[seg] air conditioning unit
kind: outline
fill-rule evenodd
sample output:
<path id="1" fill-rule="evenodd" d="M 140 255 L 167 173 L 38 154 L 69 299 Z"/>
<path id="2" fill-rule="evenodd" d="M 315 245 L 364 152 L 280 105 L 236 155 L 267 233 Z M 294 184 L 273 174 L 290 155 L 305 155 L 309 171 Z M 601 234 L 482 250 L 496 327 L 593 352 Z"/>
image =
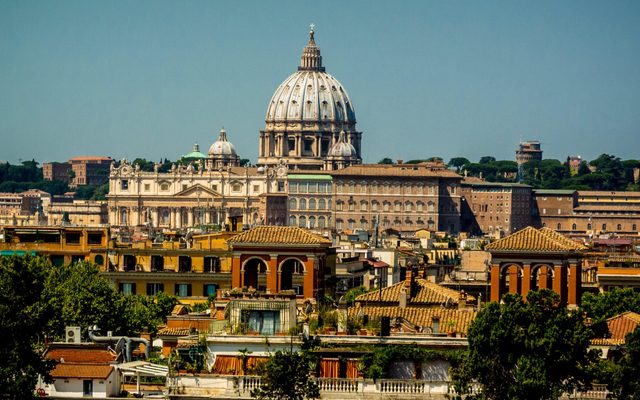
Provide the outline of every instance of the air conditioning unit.
<path id="1" fill-rule="evenodd" d="M 65 334 L 66 340 L 64 340 L 68 343 L 81 343 L 81 328 L 78 326 L 70 326 L 65 328 Z"/>

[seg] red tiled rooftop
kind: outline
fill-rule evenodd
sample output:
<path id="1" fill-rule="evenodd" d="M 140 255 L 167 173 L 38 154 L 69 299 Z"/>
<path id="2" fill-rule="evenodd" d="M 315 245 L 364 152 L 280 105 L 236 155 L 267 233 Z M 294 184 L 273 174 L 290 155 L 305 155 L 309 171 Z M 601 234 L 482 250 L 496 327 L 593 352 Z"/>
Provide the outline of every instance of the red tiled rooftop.
<path id="1" fill-rule="evenodd" d="M 57 366 L 51 371 L 51 376 L 54 378 L 81 378 L 102 379 L 106 379 L 111 373 L 114 367 L 107 365 L 84 364 L 66 363 L 66 362 L 55 365 Z"/>
<path id="2" fill-rule="evenodd" d="M 96 364 L 101 363 L 109 363 L 116 360 L 117 356 L 112 352 L 103 347 L 99 347 L 94 345 L 90 346 L 76 345 L 72 347 L 70 345 L 63 347 L 58 347 L 54 344 L 47 351 L 45 355 L 46 359 L 51 359 L 59 361 L 63 359 L 65 363 L 92 363 Z"/>

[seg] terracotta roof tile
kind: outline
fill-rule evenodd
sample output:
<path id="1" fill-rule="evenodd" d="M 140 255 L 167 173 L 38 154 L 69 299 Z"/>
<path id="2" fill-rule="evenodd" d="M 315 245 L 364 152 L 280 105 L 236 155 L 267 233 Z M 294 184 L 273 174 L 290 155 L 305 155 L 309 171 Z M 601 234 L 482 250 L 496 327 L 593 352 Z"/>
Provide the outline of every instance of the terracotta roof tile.
<path id="1" fill-rule="evenodd" d="M 89 347 L 78 347 L 74 348 L 70 347 L 55 347 L 51 346 L 44 356 L 48 359 L 52 359 L 58 361 L 62 360 L 69 363 L 95 363 L 93 364 L 102 363 L 109 363 L 115 361 L 118 357 L 112 352 L 104 348 L 96 348 L 95 346 Z"/>
<path id="2" fill-rule="evenodd" d="M 165 328 L 158 331 L 158 336 L 187 336 L 191 334 L 192 332 L 190 328 Z"/>
<path id="3" fill-rule="evenodd" d="M 585 247 L 567 239 L 560 239 L 555 235 L 550 233 L 541 231 L 529 226 L 515 233 L 487 245 L 484 250 L 522 251 L 555 252 L 577 251 Z"/>
<path id="4" fill-rule="evenodd" d="M 421 278 L 416 278 L 415 282 L 417 286 L 417 291 L 413 297 L 406 304 L 417 305 L 440 305 L 447 302 L 457 304 L 460 294 L 458 291 L 444 287 Z M 383 303 L 399 303 L 400 292 L 408 290 L 405 286 L 404 281 L 382 289 L 382 294 L 379 290 L 363 294 L 356 298 L 356 302 L 380 302 L 381 298 Z M 473 296 L 467 294 L 467 301 L 476 301 Z"/>
<path id="5" fill-rule="evenodd" d="M 629 311 L 624 313 L 617 316 L 612 317 L 607 320 L 608 329 L 612 339 L 620 339 L 624 341 L 626 335 L 632 332 L 637 328 L 640 323 L 640 314 L 633 312 Z"/>
<path id="6" fill-rule="evenodd" d="M 439 325 L 438 332 L 443 333 L 457 332 L 466 334 L 471 323 L 475 317 L 477 311 L 469 310 L 458 310 L 457 308 L 425 307 L 408 306 L 404 308 L 393 306 L 360 305 L 349 309 L 349 316 L 354 317 L 361 315 L 367 315 L 371 318 L 377 318 L 381 316 L 387 316 L 392 318 L 401 317 L 413 324 L 423 327 L 433 328 L 434 319 L 439 320 Z"/>
<path id="7" fill-rule="evenodd" d="M 314 234 L 302 228 L 290 226 L 259 226 L 234 236 L 227 241 L 232 244 L 242 243 L 261 244 L 275 244 L 306 245 L 310 244 L 315 245 L 328 245 L 332 244 L 331 240 L 325 238 Z"/>
<path id="8" fill-rule="evenodd" d="M 61 363 L 56 365 L 54 369 L 50 372 L 53 378 L 82 378 L 105 379 L 110 375 L 113 370 L 113 367 L 108 365 L 82 364 L 68 363 Z"/>
<path id="9" fill-rule="evenodd" d="M 550 238 L 566 245 L 570 247 L 574 246 L 573 247 L 578 250 L 585 250 L 587 247 L 575 241 L 570 239 L 554 230 L 547 227 L 542 227 L 539 231 L 546 235 Z"/>

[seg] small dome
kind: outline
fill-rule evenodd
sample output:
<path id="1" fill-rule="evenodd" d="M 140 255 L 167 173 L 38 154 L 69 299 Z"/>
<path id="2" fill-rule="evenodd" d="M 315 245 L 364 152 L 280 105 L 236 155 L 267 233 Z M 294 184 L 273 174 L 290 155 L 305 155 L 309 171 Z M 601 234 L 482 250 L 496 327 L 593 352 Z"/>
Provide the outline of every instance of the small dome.
<path id="1" fill-rule="evenodd" d="M 209 150 L 209 156 L 237 157 L 235 148 L 232 143 L 227 140 L 226 132 L 223 127 L 220 132 L 218 140 L 212 144 Z"/>
<path id="2" fill-rule="evenodd" d="M 192 151 L 182 156 L 182 159 L 187 161 L 192 160 L 190 161 L 202 159 L 206 159 L 207 156 L 201 152 L 200 152 L 198 143 L 194 144 L 193 149 Z"/>
<path id="3" fill-rule="evenodd" d="M 357 158 L 357 152 L 353 145 L 347 142 L 346 141 L 346 137 L 344 130 L 340 132 L 338 141 L 333 145 L 329 151 L 328 156 L 333 157 L 350 158 L 352 157 Z"/>

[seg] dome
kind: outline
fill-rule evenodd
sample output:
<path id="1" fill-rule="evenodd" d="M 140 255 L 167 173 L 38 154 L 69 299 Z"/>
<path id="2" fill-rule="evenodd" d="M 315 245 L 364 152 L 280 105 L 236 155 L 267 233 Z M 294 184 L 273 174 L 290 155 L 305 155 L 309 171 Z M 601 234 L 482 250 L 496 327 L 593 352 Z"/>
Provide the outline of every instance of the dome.
<path id="1" fill-rule="evenodd" d="M 227 140 L 226 132 L 223 127 L 220 132 L 218 140 L 212 144 L 209 150 L 209 156 L 219 156 L 235 157 L 237 156 L 235 148 L 232 143 Z"/>
<path id="2" fill-rule="evenodd" d="M 191 160 L 195 160 L 206 159 L 207 156 L 201 152 L 200 152 L 198 143 L 194 144 L 193 149 L 192 151 L 182 156 L 182 159 L 187 161 Z"/>
<path id="3" fill-rule="evenodd" d="M 354 146 L 347 142 L 346 143 L 345 132 L 341 130 L 340 134 L 339 139 L 332 147 L 329 151 L 328 155 L 329 157 L 352 158 L 357 158 L 357 152 Z"/>
<path id="4" fill-rule="evenodd" d="M 356 122 L 354 109 L 347 92 L 340 82 L 325 71 L 319 49 L 315 43 L 313 30 L 311 30 L 309 42 L 303 51 L 300 65 L 297 71 L 284 80 L 276 90 L 269 103 L 266 115 L 266 122 L 319 122 L 323 124 L 331 124 L 338 129 L 354 126 Z"/>

